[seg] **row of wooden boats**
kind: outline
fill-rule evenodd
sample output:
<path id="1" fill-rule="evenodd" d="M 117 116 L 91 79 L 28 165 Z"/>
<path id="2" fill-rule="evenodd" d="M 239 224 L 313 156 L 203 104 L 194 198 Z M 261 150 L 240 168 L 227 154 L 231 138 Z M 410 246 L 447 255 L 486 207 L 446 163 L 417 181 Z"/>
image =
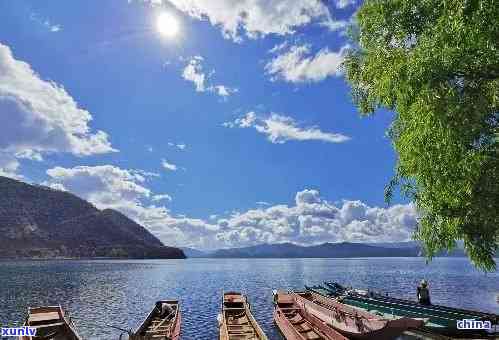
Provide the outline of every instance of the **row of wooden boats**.
<path id="1" fill-rule="evenodd" d="M 312 292 L 284 292 L 274 291 L 274 311 L 273 315 L 275 323 L 286 340 L 321 340 L 376 339 L 394 339 L 407 329 L 420 327 L 424 321 L 408 318 L 403 318 L 388 320 L 382 319 L 365 311 L 359 310 L 326 297 Z M 237 292 L 227 292 L 223 296 L 222 312 L 219 316 L 220 340 L 267 340 L 267 337 L 253 316 L 247 297 Z"/>
<path id="2" fill-rule="evenodd" d="M 158 301 L 141 324 L 134 331 L 122 329 L 123 333 L 127 333 L 129 340 L 180 340 L 181 314 L 178 300 L 163 300 Z M 27 317 L 25 321 L 24 326 L 36 328 L 35 336 L 25 335 L 19 336 L 18 340 L 82 340 L 82 338 L 78 333 L 71 317 L 65 312 L 61 306 L 49 306 L 43 307 L 29 308 Z"/>
<path id="3" fill-rule="evenodd" d="M 305 292 L 275 292 L 274 297 L 275 302 L 274 321 L 286 339 L 291 340 L 326 339 L 342 340 L 349 339 L 394 339 L 408 329 L 415 329 L 423 325 L 424 320 L 408 318 L 401 318 L 388 320 L 362 310 L 354 308 L 313 292 L 307 291 Z"/>
<path id="4" fill-rule="evenodd" d="M 273 319 L 280 332 L 286 340 L 305 340 L 394 339 L 407 331 L 425 329 L 426 334 L 432 334 L 428 329 L 436 330 L 442 333 L 478 338 L 490 338 L 499 339 L 499 334 L 457 332 L 456 321 L 465 318 L 479 320 L 488 320 L 495 326 L 498 322 L 498 315 L 471 311 L 436 305 L 424 306 L 412 301 L 393 298 L 379 293 L 350 289 L 333 282 L 327 282 L 322 286 L 306 287 L 306 291 L 296 292 L 274 291 L 274 308 Z M 239 292 L 225 292 L 222 299 L 221 312 L 218 316 L 219 340 L 267 340 L 267 337 L 253 316 L 247 297 Z M 163 300 L 157 302 L 141 324 L 134 330 L 127 331 L 129 340 L 179 340 L 181 336 L 181 312 L 178 300 Z M 37 328 L 36 337 L 22 336 L 18 340 L 81 340 L 71 319 L 60 306 L 50 307 L 30 308 L 24 325 Z"/>

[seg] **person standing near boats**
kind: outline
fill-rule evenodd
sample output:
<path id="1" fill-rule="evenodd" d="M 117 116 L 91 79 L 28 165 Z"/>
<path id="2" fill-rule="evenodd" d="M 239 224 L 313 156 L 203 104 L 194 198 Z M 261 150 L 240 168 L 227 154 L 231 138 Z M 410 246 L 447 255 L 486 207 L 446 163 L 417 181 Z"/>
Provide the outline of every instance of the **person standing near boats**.
<path id="1" fill-rule="evenodd" d="M 428 287 L 428 283 L 427 281 L 423 279 L 420 284 L 417 288 L 417 295 L 418 301 L 420 304 L 427 305 L 431 305 L 429 288 Z"/>

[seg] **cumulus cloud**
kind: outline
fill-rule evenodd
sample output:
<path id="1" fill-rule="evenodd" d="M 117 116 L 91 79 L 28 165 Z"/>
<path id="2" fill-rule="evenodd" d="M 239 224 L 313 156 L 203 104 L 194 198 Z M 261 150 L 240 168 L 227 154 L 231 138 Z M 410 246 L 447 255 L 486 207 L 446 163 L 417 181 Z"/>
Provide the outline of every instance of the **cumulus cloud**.
<path id="1" fill-rule="evenodd" d="M 265 65 L 265 71 L 270 76 L 272 81 L 281 80 L 293 83 L 318 82 L 323 80 L 331 76 L 338 76 L 342 74 L 341 67 L 348 46 L 344 46 L 337 52 L 332 52 L 327 48 L 321 49 L 316 55 L 311 55 L 310 46 L 306 45 L 293 45 L 286 50 L 286 52 L 278 55 Z"/>
<path id="2" fill-rule="evenodd" d="M 291 140 L 303 141 L 312 140 L 317 140 L 332 143 L 340 143 L 348 141 L 350 137 L 337 133 L 325 132 L 316 127 L 301 127 L 293 118 L 275 113 L 272 113 L 265 117 L 258 117 L 255 112 L 248 112 L 247 114 L 230 122 L 223 123 L 224 127 L 235 128 L 253 128 L 258 132 L 266 135 L 268 140 L 272 143 L 281 144 Z"/>
<path id="3" fill-rule="evenodd" d="M 218 229 L 217 225 L 207 223 L 202 220 L 184 217 L 173 217 L 165 206 L 153 204 L 158 201 L 165 200 L 169 201 L 171 197 L 166 194 L 156 194 L 146 187 L 148 178 L 152 176 L 148 172 L 122 169 L 111 165 L 101 166 L 80 166 L 72 168 L 57 167 L 47 170 L 48 180 L 45 184 L 55 188 L 70 191 L 92 203 L 100 209 L 116 209 L 147 228 L 167 245 L 196 245 L 200 247 L 212 247 L 209 241 L 214 239 L 206 236 L 214 234 Z"/>
<path id="4" fill-rule="evenodd" d="M 208 76 L 204 71 L 202 63 L 204 58 L 200 56 L 195 56 L 190 59 L 188 63 L 183 70 L 182 75 L 184 79 L 193 83 L 197 92 L 212 92 L 225 99 L 229 96 L 238 91 L 237 89 L 228 87 L 224 85 L 212 85 L 208 84 L 208 80 L 210 76 L 215 72 L 213 70 Z"/>
<path id="5" fill-rule="evenodd" d="M 47 183 L 54 184 L 58 184 L 70 191 L 77 193 L 94 204 L 101 209 L 108 208 L 123 208 L 128 205 L 132 205 L 137 202 L 142 198 L 149 198 L 151 195 L 151 191 L 142 185 L 146 180 L 144 173 L 131 170 L 125 170 L 109 165 L 101 166 L 79 166 L 72 168 L 55 167 L 46 171 L 51 180 Z"/>
<path id="6" fill-rule="evenodd" d="M 205 80 L 206 82 L 206 76 L 204 72 L 203 73 L 203 68 L 201 63 L 203 59 L 201 56 L 194 56 L 189 62 L 184 69 L 182 75 L 184 79 L 192 82 L 195 86 L 197 92 L 202 92 L 206 91 Z"/>
<path id="7" fill-rule="evenodd" d="M 240 42 L 244 35 L 253 39 L 265 36 L 269 34 L 284 35 L 294 33 L 296 29 L 315 22 L 320 23 L 325 23 L 333 21 L 327 6 L 320 0 L 200 0 L 166 0 L 179 10 L 199 20 L 207 19 L 212 25 L 220 27 L 225 38 Z"/>
<path id="8" fill-rule="evenodd" d="M 169 162 L 163 159 L 161 163 L 162 167 L 167 170 L 171 171 L 175 171 L 179 168 L 174 164 Z"/>
<path id="9" fill-rule="evenodd" d="M 384 242 L 409 240 L 416 226 L 417 220 L 416 210 L 412 204 L 404 205 L 397 205 L 387 208 L 371 207 L 359 201 L 343 201 L 340 205 L 335 205 L 321 198 L 318 190 L 305 190 L 296 193 L 295 202 L 293 206 L 280 205 L 250 210 L 243 213 L 236 213 L 226 219 L 217 220 L 221 228 L 216 236 L 219 241 L 229 246 L 239 246 L 269 243 L 292 242 L 305 245 L 326 242 L 339 242 L 343 241 L 360 242 Z"/>
<path id="10" fill-rule="evenodd" d="M 0 128 L 0 152 L 7 153 L 16 158 L 26 158 L 34 160 L 41 160 L 44 153 L 65 152 L 80 156 L 106 153 L 115 151 L 108 140 L 108 135 L 102 131 L 91 132 L 89 124 L 92 119 L 90 112 L 80 108 L 73 98 L 69 95 L 63 87 L 51 81 L 44 80 L 25 62 L 15 59 L 9 47 L 0 43 L 0 117 L 2 121 Z"/>

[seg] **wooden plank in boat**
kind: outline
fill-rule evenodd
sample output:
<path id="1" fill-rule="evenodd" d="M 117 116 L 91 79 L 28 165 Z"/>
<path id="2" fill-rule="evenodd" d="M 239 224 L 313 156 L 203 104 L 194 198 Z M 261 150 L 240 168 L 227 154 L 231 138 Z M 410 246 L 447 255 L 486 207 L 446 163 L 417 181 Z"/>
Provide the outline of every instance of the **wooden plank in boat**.
<path id="1" fill-rule="evenodd" d="M 249 305 L 246 298 L 243 294 L 235 292 L 228 292 L 223 295 L 222 313 L 219 316 L 220 336 L 220 340 L 267 340 L 267 338 L 252 315 Z"/>
<path id="2" fill-rule="evenodd" d="M 42 313 L 30 314 L 29 317 L 28 322 L 32 323 L 33 322 L 42 322 L 47 321 L 60 320 L 60 316 L 58 312 L 46 312 Z"/>
<path id="3" fill-rule="evenodd" d="M 54 323 L 46 324 L 36 325 L 32 325 L 29 327 L 38 328 L 47 328 L 58 327 L 66 324 L 64 323 L 66 322 L 56 322 Z"/>

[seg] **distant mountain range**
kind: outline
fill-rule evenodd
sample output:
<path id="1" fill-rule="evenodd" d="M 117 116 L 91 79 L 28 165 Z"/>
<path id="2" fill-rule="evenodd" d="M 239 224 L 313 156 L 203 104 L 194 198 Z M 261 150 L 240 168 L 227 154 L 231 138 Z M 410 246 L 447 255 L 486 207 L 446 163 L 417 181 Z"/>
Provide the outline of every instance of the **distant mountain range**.
<path id="1" fill-rule="evenodd" d="M 187 257 L 198 258 L 346 258 L 369 257 L 415 257 L 422 256 L 421 248 L 416 241 L 408 241 L 410 242 L 386 243 L 352 243 L 348 242 L 336 243 L 326 243 L 310 246 L 302 246 L 290 243 L 272 244 L 264 244 L 239 248 L 221 249 L 209 252 L 202 251 L 190 248 L 182 248 Z M 439 254 L 439 256 L 466 256 L 461 249 L 457 249 L 450 254 Z"/>
<path id="2" fill-rule="evenodd" d="M 52 189 L 44 186 L 32 185 L 9 178 L 0 176 L 0 245 L 0 258 L 58 258 L 105 257 L 128 258 L 185 258 L 183 251 L 177 248 L 164 246 L 161 241 L 144 228 L 119 212 L 111 209 L 99 210 L 88 202 L 68 192 Z"/>
<path id="3" fill-rule="evenodd" d="M 183 247 L 185 248 L 181 248 L 187 258 L 200 258 L 209 257 L 207 256 L 211 253 L 199 250 L 193 248 Z"/>

